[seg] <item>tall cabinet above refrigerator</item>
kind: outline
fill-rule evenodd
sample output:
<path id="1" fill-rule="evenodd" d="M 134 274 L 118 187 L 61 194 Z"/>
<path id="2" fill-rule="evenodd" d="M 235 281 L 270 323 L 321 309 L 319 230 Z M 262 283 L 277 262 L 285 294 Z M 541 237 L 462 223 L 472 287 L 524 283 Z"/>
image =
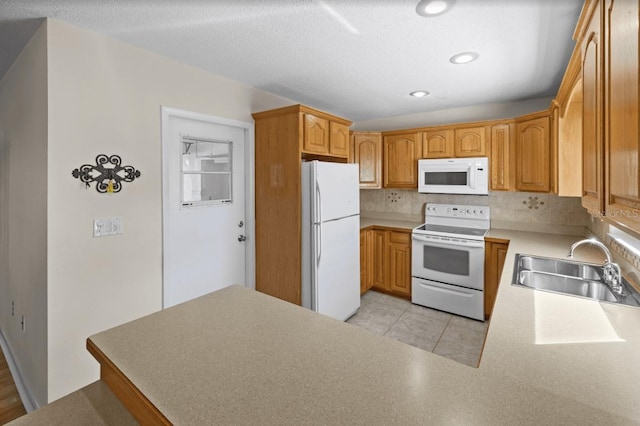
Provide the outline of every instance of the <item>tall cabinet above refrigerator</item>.
<path id="1" fill-rule="evenodd" d="M 255 244 L 255 290 L 298 305 L 302 305 L 302 161 L 320 160 L 345 164 L 349 161 L 349 120 L 302 105 L 292 105 L 286 107 L 253 113 L 255 124 L 255 235 L 247 234 L 247 242 Z M 251 276 L 246 285 L 251 286 Z"/>

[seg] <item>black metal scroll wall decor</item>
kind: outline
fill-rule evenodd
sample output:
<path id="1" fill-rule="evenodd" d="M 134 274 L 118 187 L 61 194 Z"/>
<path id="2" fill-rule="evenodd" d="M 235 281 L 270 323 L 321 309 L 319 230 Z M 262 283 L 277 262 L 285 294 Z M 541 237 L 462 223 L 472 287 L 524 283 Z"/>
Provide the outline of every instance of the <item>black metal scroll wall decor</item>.
<path id="1" fill-rule="evenodd" d="M 141 176 L 141 172 L 130 165 L 122 166 L 122 161 L 120 156 L 116 155 L 109 156 L 101 154 L 96 157 L 96 165 L 92 165 L 86 164 L 72 171 L 72 176 L 79 179 L 89 187 L 92 182 L 96 182 L 96 190 L 100 193 L 116 193 L 121 191 L 122 187 L 122 182 L 132 182 Z"/>

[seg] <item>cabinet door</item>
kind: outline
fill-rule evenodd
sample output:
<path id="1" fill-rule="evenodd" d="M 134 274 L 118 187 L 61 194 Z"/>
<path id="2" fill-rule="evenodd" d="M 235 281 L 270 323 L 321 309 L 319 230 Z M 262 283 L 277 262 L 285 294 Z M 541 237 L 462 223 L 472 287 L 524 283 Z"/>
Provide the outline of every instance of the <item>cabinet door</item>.
<path id="1" fill-rule="evenodd" d="M 359 163 L 360 188 L 382 188 L 382 139 L 380 133 L 353 133 L 353 140 L 354 162 Z"/>
<path id="2" fill-rule="evenodd" d="M 369 290 L 373 284 L 373 269 L 372 271 L 373 261 L 372 240 L 373 232 L 370 228 L 366 230 L 361 230 L 360 235 L 360 262 L 361 272 L 360 277 L 361 281 L 360 286 L 362 294 Z"/>
<path id="3" fill-rule="evenodd" d="M 549 140 L 549 116 L 524 121 L 516 123 L 516 154 L 517 158 L 516 177 L 516 189 L 520 191 L 549 192 L 550 188 L 550 184 L 549 157 L 550 153 Z"/>
<path id="4" fill-rule="evenodd" d="M 443 130 L 423 132 L 422 149 L 422 158 L 446 158 L 453 157 L 453 147 L 454 133 L 452 129 L 445 129 Z"/>
<path id="5" fill-rule="evenodd" d="M 556 165 L 557 171 L 557 194 L 561 196 L 582 197 L 583 163 L 582 153 L 583 147 L 582 133 L 583 119 L 583 98 L 582 79 L 578 78 L 573 87 L 564 108 L 561 107 L 561 113 L 558 120 L 557 161 Z"/>
<path id="6" fill-rule="evenodd" d="M 638 1 L 608 0 L 606 9 L 605 26 L 608 51 L 606 55 L 605 84 L 606 95 L 605 100 L 605 110 L 607 115 L 605 123 L 608 170 L 606 182 L 606 213 L 608 218 L 640 232 L 640 177 L 638 169 L 640 162 L 640 147 L 638 114 L 639 100 L 639 57 L 638 53 L 639 45 L 638 23 L 639 9 Z"/>
<path id="7" fill-rule="evenodd" d="M 304 114 L 304 119 L 303 146 L 302 151 L 307 153 L 324 154 L 329 154 L 329 120 L 309 114 Z"/>
<path id="8" fill-rule="evenodd" d="M 508 124 L 491 125 L 490 161 L 491 181 L 491 190 L 513 190 L 511 181 L 513 171 L 511 165 L 513 153 L 511 147 L 511 126 Z"/>
<path id="9" fill-rule="evenodd" d="M 331 121 L 329 127 L 330 125 L 329 149 L 329 153 L 334 156 L 344 157 L 347 158 L 349 154 L 349 129 L 346 125 Z"/>
<path id="10" fill-rule="evenodd" d="M 552 102 L 549 111 L 549 145 L 550 149 L 549 164 L 550 171 L 549 176 L 549 182 L 550 192 L 556 194 L 558 193 L 558 143 L 559 121 L 559 108 L 557 102 Z"/>
<path id="11" fill-rule="evenodd" d="M 385 255 L 386 241 L 386 231 L 377 229 L 373 229 L 372 232 L 372 257 L 373 261 L 372 270 L 373 274 L 372 278 L 373 282 L 372 283 L 373 287 L 383 290 L 388 290 L 386 275 L 387 269 L 387 256 Z"/>
<path id="12" fill-rule="evenodd" d="M 486 156 L 486 132 L 485 127 L 473 127 L 471 128 L 459 128 L 455 129 L 454 152 L 455 157 L 477 157 Z"/>
<path id="13" fill-rule="evenodd" d="M 602 100 L 602 47 L 600 40 L 601 26 L 601 17 L 600 8 L 596 7 L 583 41 L 582 69 L 583 93 L 583 174 L 582 205 L 587 209 L 595 214 L 602 212 L 604 199 L 603 188 L 603 152 L 602 121 L 603 117 Z M 623 81 L 619 83 L 623 85 L 627 82 Z"/>
<path id="14" fill-rule="evenodd" d="M 497 293 L 508 248 L 508 241 L 502 242 L 487 242 L 485 246 L 485 288 L 484 293 L 485 301 L 485 318 L 489 318 L 491 315 Z"/>
<path id="15" fill-rule="evenodd" d="M 400 135 L 384 136 L 384 188 L 417 188 L 417 160 L 421 149 L 420 142 L 420 132 Z"/>
<path id="16" fill-rule="evenodd" d="M 388 274 L 389 280 L 389 289 L 394 293 L 401 296 L 411 296 L 411 237 L 410 233 L 406 232 L 389 231 L 389 244 L 388 248 L 389 264 L 389 270 Z"/>

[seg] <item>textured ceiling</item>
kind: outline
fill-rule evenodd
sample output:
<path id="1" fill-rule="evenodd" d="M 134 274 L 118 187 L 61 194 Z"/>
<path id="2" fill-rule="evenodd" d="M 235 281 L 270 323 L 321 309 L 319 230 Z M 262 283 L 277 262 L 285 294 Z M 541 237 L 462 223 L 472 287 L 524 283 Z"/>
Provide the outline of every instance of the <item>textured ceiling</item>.
<path id="1" fill-rule="evenodd" d="M 15 57 L 37 27 L 39 18 L 52 17 L 105 35 L 316 108 L 322 109 L 355 121 L 361 121 L 482 104 L 512 101 L 555 95 L 574 44 L 571 38 L 583 3 L 579 0 L 457 0 L 450 11 L 437 17 L 424 18 L 414 12 L 418 0 L 183 0 L 0 0 L 0 75 L 4 75 Z M 463 66 L 449 63 L 450 56 L 465 51 L 476 51 L 481 55 L 477 61 Z M 408 92 L 427 89 L 432 95 L 422 98 L 409 97 Z"/>

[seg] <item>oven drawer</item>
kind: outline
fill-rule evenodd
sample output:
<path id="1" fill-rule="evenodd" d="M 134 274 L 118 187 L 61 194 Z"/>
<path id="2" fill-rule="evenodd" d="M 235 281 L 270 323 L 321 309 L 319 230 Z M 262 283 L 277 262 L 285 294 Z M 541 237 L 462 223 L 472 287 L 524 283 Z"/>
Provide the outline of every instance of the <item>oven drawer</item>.
<path id="1" fill-rule="evenodd" d="M 413 277 L 412 280 L 412 303 L 436 309 L 479 320 L 484 320 L 484 296 L 483 291 L 445 284 Z"/>

